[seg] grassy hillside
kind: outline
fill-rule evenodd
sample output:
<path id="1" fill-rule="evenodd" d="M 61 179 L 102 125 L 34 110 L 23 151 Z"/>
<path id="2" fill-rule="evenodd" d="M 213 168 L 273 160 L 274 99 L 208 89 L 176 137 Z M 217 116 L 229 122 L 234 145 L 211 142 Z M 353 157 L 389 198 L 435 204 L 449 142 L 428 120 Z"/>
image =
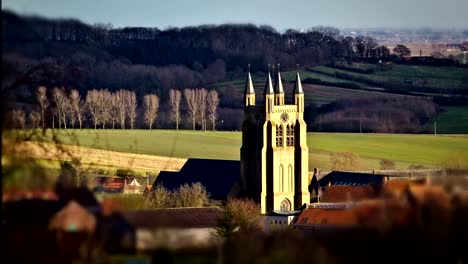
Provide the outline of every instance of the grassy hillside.
<path id="1" fill-rule="evenodd" d="M 468 136 L 452 136 L 442 135 L 435 137 L 431 135 L 366 134 L 327 133 L 308 133 L 307 139 L 310 155 L 309 168 L 318 167 L 324 169 L 329 169 L 329 156 L 330 152 L 347 151 L 353 151 L 361 157 L 361 164 L 360 169 L 378 169 L 380 160 L 385 159 L 394 160 L 399 168 L 406 168 L 412 164 L 433 167 L 437 167 L 457 155 L 468 157 Z M 203 132 L 164 130 L 122 130 L 70 130 L 61 132 L 59 136 L 65 144 L 75 144 L 77 139 L 81 146 L 124 152 L 184 158 L 202 158 L 238 160 L 241 143 L 241 132 Z"/>
<path id="2" fill-rule="evenodd" d="M 354 97 L 400 97 L 405 95 L 386 93 L 381 88 L 373 87 L 368 87 L 368 85 L 325 75 L 308 71 L 300 71 L 300 75 L 302 80 L 309 78 L 331 83 L 351 83 L 359 85 L 360 87 L 373 89 L 373 91 L 344 88 L 337 87 L 303 83 L 303 86 L 305 94 L 306 104 L 310 104 L 312 103 L 318 106 L 330 103 L 336 100 Z M 208 88 L 215 88 L 220 92 L 221 96 L 228 93 L 230 97 L 235 98 L 240 102 L 242 102 L 242 97 L 245 86 L 245 78 L 234 78 L 209 85 Z M 285 90 L 287 101 L 292 101 L 292 97 L 290 94 L 293 88 L 293 82 L 295 79 L 296 71 L 290 71 L 286 72 L 282 72 L 283 83 Z M 262 96 L 258 96 L 263 93 L 265 85 L 266 75 L 260 74 L 252 74 L 253 83 L 257 96 L 257 103 L 262 103 Z"/>
<path id="3" fill-rule="evenodd" d="M 302 80 L 309 78 L 326 82 L 327 86 L 314 84 L 303 84 L 305 94 L 306 104 L 314 104 L 318 106 L 331 103 L 335 100 L 368 97 L 402 97 L 407 95 L 388 93 L 384 88 L 359 82 L 342 79 L 333 74 L 340 73 L 384 84 L 391 84 L 398 88 L 400 84 L 410 84 L 416 87 L 429 87 L 434 91 L 430 93 L 421 91 L 412 92 L 421 96 L 409 96 L 415 98 L 445 94 L 444 89 L 467 89 L 463 85 L 468 79 L 468 68 L 406 65 L 391 64 L 387 65 L 381 65 L 358 63 L 350 65 L 343 65 L 344 67 L 365 70 L 373 69 L 374 73 L 357 73 L 350 70 L 333 68 L 326 66 L 319 66 L 314 68 L 315 72 L 307 70 L 300 71 Z M 468 117 L 468 111 L 463 107 L 447 107 L 447 111 L 443 112 L 437 117 L 437 121 L 440 125 L 439 133 L 468 133 L 467 121 Z M 221 91 L 221 95 L 228 94 L 229 98 L 235 98 L 238 102 L 242 101 L 242 95 L 245 83 L 245 78 L 236 78 L 231 76 L 230 80 L 212 84 L 211 88 L 216 88 Z M 296 71 L 282 72 L 286 95 L 286 101 L 292 101 L 291 92 Z M 254 74 L 252 76 L 257 94 L 261 94 L 264 88 L 266 75 L 262 74 Z M 336 87 L 341 83 L 351 83 L 357 85 L 354 89 Z M 426 131 L 431 131 L 433 125 L 431 121 L 424 126 Z M 257 103 L 262 104 L 262 96 L 257 96 Z"/>
<path id="4" fill-rule="evenodd" d="M 437 121 L 437 133 L 443 133 L 468 134 L 468 107 L 464 106 L 465 107 L 445 107 L 443 112 L 437 116 L 436 123 Z M 428 123 L 428 127 L 433 131 L 433 125 Z"/>
<path id="5" fill-rule="evenodd" d="M 461 86 L 463 81 L 468 77 L 468 69 L 456 67 L 440 67 L 428 66 L 402 65 L 394 64 L 389 67 L 386 64 L 383 69 L 380 71 L 378 65 L 358 64 L 345 67 L 351 67 L 363 69 L 373 68 L 377 70 L 371 74 L 358 73 L 345 70 L 322 66 L 315 67 L 314 69 L 329 74 L 342 73 L 379 82 L 392 83 L 401 83 L 404 81 L 411 81 L 417 86 L 425 86 L 443 89 L 446 88 L 457 88 Z"/>

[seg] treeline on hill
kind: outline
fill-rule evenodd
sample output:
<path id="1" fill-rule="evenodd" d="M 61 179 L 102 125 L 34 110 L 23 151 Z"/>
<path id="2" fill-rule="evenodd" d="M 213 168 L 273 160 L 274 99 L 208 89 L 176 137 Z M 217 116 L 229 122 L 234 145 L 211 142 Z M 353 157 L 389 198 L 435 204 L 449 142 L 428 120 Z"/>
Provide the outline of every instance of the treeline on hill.
<path id="1" fill-rule="evenodd" d="M 154 28 L 113 28 L 107 25 L 88 25 L 75 20 L 51 20 L 35 17 L 21 17 L 7 11 L 2 11 L 3 18 L 2 25 L 2 79 L 3 87 L 13 89 L 18 100 L 31 101 L 33 91 L 37 86 L 74 88 L 83 93 L 94 87 L 103 87 L 112 91 L 124 88 L 134 90 L 139 97 L 148 93 L 154 93 L 163 98 L 168 96 L 168 91 L 173 88 L 200 87 L 226 78 L 226 73 L 242 74 L 250 63 L 252 71 L 266 71 L 266 65 L 280 63 L 283 69 L 296 68 L 297 63 L 304 67 L 329 63 L 341 59 L 350 60 L 356 56 L 379 56 L 389 53 L 387 48 L 378 46 L 376 41 L 369 37 L 341 37 L 337 29 L 325 27 L 314 28 L 305 32 L 290 30 L 280 33 L 268 26 L 240 25 L 199 26 L 161 30 Z"/>
<path id="2" fill-rule="evenodd" d="M 245 74 L 246 66 L 250 63 L 252 72 L 266 72 L 266 65 L 281 63 L 281 70 L 296 69 L 298 63 L 306 69 L 318 65 L 335 65 L 339 61 L 391 59 L 390 50 L 369 37 L 342 37 L 337 29 L 326 27 L 318 27 L 302 32 L 290 29 L 281 34 L 270 26 L 238 25 L 227 25 L 160 29 L 154 28 L 113 28 L 109 25 L 102 24 L 88 25 L 76 20 L 58 19 L 53 20 L 36 17 L 19 16 L 9 11 L 2 11 L 2 98 L 6 103 L 2 112 L 13 111 L 15 116 L 24 116 L 26 121 L 37 119 L 36 87 L 48 87 L 48 98 L 52 99 L 54 87 L 62 87 L 67 98 L 73 93 L 85 95 L 92 90 L 114 94 L 124 90 L 134 94 L 137 105 L 144 106 L 145 95 L 155 95 L 160 101 L 160 114 L 155 122 L 157 127 L 174 128 L 174 121 L 171 113 L 170 90 L 181 91 L 189 87 L 206 87 L 217 89 L 219 93 L 219 107 L 216 115 L 220 130 L 240 130 L 242 121 L 242 101 L 237 87 L 231 85 L 221 90 L 215 84 L 220 81 L 237 78 Z M 193 128 L 190 111 L 188 104 L 182 104 L 181 111 L 181 128 Z M 313 129 L 333 129 L 329 126 L 318 126 L 318 113 L 312 113 L 307 121 Z M 412 126 L 405 128 L 402 123 L 399 129 L 384 130 L 368 125 L 368 131 L 413 131 L 416 123 L 406 122 Z M 147 127 L 143 113 L 144 107 L 137 108 L 137 116 L 134 127 Z M 53 114 L 49 114 L 48 127 L 59 125 Z M 400 118 L 395 115 L 386 115 L 395 125 Z M 93 119 L 86 119 L 84 127 L 94 127 Z M 310 105 L 309 109 L 314 109 L 325 115 L 324 111 Z M 335 128 L 349 129 L 350 125 L 342 126 Z M 37 127 L 29 123 L 28 127 Z M 420 124 L 424 119 L 417 119 Z M 199 122 L 196 127 L 202 128 Z"/>

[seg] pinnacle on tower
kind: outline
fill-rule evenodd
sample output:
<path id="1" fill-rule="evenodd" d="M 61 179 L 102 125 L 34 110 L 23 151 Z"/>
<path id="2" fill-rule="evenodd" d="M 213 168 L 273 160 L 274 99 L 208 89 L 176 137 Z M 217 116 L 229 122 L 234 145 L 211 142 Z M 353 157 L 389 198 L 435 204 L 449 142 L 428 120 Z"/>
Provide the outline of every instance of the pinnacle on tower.
<path id="1" fill-rule="evenodd" d="M 278 69 L 276 81 L 275 88 L 275 93 L 278 94 L 284 93 L 284 91 L 281 77 L 280 70 L 280 64 L 278 64 Z"/>
<path id="2" fill-rule="evenodd" d="M 255 94 L 254 88 L 250 72 L 249 70 L 245 86 L 245 89 L 244 94 Z"/>
<path id="3" fill-rule="evenodd" d="M 253 84 L 250 72 L 250 63 L 249 65 L 249 69 L 247 78 L 245 86 L 244 96 L 245 104 L 246 107 L 255 105 L 255 93 Z"/>
<path id="4" fill-rule="evenodd" d="M 269 70 L 266 83 L 265 88 L 265 89 L 264 93 L 267 94 L 274 94 L 274 91 L 271 77 L 270 72 L 270 70 Z"/>
<path id="5" fill-rule="evenodd" d="M 296 77 L 295 83 L 293 91 L 293 94 L 301 94 L 305 93 L 303 91 L 300 77 L 299 72 L 297 72 Z"/>

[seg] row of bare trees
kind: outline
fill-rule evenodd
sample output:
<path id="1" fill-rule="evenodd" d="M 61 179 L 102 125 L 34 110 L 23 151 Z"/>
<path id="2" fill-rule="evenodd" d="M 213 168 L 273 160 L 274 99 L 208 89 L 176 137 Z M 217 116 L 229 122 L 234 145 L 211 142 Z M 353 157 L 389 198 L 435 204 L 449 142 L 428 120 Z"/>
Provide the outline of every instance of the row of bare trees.
<path id="1" fill-rule="evenodd" d="M 29 127 L 38 128 L 48 127 L 46 119 L 51 119 L 53 129 L 58 123 L 58 128 L 75 128 L 77 124 L 80 129 L 83 128 L 83 123 L 86 119 L 96 130 L 99 126 L 103 129 L 111 127 L 115 129 L 118 124 L 122 130 L 129 127 L 133 130 L 138 114 L 138 100 L 135 92 L 123 89 L 113 92 L 106 89 L 96 89 L 87 91 L 86 98 L 82 98 L 78 90 L 72 89 L 69 93 L 63 88 L 56 87 L 51 90 L 49 95 L 46 87 L 42 86 L 36 89 L 36 97 L 38 104 L 38 110 L 29 111 Z M 203 89 L 187 89 L 183 91 L 186 103 L 187 114 L 195 131 L 198 124 L 203 131 L 207 129 L 207 120 L 211 121 L 211 128 L 215 131 L 216 125 L 217 108 L 219 104 L 218 94 L 215 90 L 209 91 Z M 153 128 L 157 118 L 160 105 L 160 98 L 155 94 L 146 94 L 143 98 L 143 107 L 142 112 L 144 122 L 149 129 Z M 171 89 L 169 93 L 170 118 L 175 124 L 175 128 L 179 130 L 182 115 L 181 110 L 182 93 L 176 89 Z M 15 127 L 26 128 L 26 114 L 21 110 L 15 110 L 10 112 Z"/>
<path id="2" fill-rule="evenodd" d="M 192 122 L 192 127 L 194 131 L 197 123 L 201 125 L 201 130 L 207 130 L 207 120 L 208 118 L 211 122 L 212 129 L 215 130 L 216 116 L 216 111 L 219 104 L 219 100 L 218 93 L 214 90 L 208 91 L 203 88 L 201 89 L 184 89 L 184 95 L 188 108 L 189 116 Z M 178 95 L 179 101 L 180 99 L 180 95 Z"/>
<path id="3" fill-rule="evenodd" d="M 115 129 L 116 124 L 120 124 L 120 128 L 125 129 L 126 127 L 126 120 L 128 120 L 130 124 L 130 128 L 133 129 L 137 115 L 137 110 L 138 104 L 135 92 L 126 90 L 119 90 L 113 93 L 105 89 L 93 90 L 88 91 L 84 103 L 94 124 L 94 128 L 96 129 L 98 125 L 102 125 L 102 129 L 106 129 L 106 124 L 111 124 L 113 129 Z M 157 98 L 157 95 L 145 95 L 148 96 L 152 96 Z M 154 122 L 155 116 L 150 124 Z"/>

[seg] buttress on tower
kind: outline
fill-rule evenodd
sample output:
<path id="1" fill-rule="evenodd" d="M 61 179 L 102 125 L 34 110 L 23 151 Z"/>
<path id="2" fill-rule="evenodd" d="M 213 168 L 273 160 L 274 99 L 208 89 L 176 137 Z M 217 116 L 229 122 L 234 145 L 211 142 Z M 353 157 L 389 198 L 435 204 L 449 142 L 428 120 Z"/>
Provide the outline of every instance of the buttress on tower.
<path id="1" fill-rule="evenodd" d="M 297 210 L 304 204 L 310 203 L 310 194 L 308 190 L 308 148 L 306 142 L 306 124 L 304 120 L 304 95 L 299 74 L 297 73 L 293 92 L 294 104 L 285 104 L 285 97 L 280 72 L 276 73 L 274 87 L 270 73 L 268 73 L 264 91 L 264 105 L 256 105 L 254 86 L 249 72 L 247 78 L 244 94 L 244 119 L 242 127 L 241 166 L 241 188 L 246 196 L 261 204 L 261 214 L 269 214 L 273 212 L 285 212 Z"/>

